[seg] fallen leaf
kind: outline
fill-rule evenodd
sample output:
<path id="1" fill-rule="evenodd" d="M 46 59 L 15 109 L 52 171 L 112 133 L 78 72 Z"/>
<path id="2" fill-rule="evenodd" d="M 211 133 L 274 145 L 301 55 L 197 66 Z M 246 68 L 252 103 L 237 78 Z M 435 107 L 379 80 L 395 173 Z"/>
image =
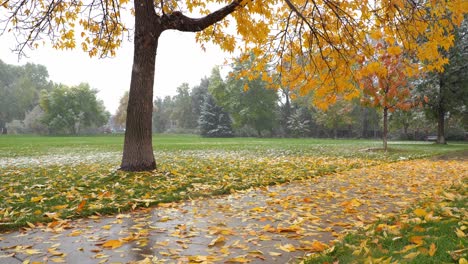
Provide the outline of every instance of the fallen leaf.
<path id="1" fill-rule="evenodd" d="M 425 237 L 421 236 L 411 236 L 409 239 L 410 242 L 414 244 L 421 245 L 424 243 L 423 238 Z"/>
<path id="2" fill-rule="evenodd" d="M 76 210 L 77 213 L 80 213 L 83 209 L 86 203 L 86 200 L 82 200 L 78 206 Z"/>
<path id="3" fill-rule="evenodd" d="M 54 257 L 56 258 L 51 258 L 50 260 L 55 263 L 66 263 L 65 259 L 60 257 Z"/>
<path id="4" fill-rule="evenodd" d="M 31 202 L 38 202 L 42 201 L 43 197 L 44 196 L 36 196 L 38 197 L 33 197 L 31 198 Z"/>
<path id="5" fill-rule="evenodd" d="M 435 244 L 433 243 L 431 243 L 428 254 L 430 255 L 428 256 L 432 256 L 430 257 L 434 256 L 435 253 L 437 249 Z"/>
<path id="6" fill-rule="evenodd" d="M 278 248 L 286 252 L 292 252 L 296 251 L 296 248 L 291 244 L 288 244 L 284 245 L 280 245 Z"/>
<path id="7" fill-rule="evenodd" d="M 71 232 L 68 236 L 74 237 L 78 236 L 82 234 L 82 231 L 78 230 L 75 230 Z"/>
<path id="8" fill-rule="evenodd" d="M 242 256 L 237 257 L 231 258 L 224 262 L 227 263 L 246 263 L 250 262 L 250 260 Z"/>
<path id="9" fill-rule="evenodd" d="M 328 248 L 328 245 L 325 244 L 321 242 L 317 241 L 313 241 L 311 245 L 311 251 L 321 252 Z"/>
<path id="10" fill-rule="evenodd" d="M 410 253 L 404 256 L 403 258 L 406 259 L 412 259 L 419 255 L 421 253 L 417 251 L 417 252 Z"/>
<path id="11" fill-rule="evenodd" d="M 271 256 L 278 257 L 276 256 L 281 256 L 282 254 L 283 253 L 275 252 L 269 252 L 269 255 Z"/>
<path id="12" fill-rule="evenodd" d="M 212 247 L 225 241 L 225 237 L 221 235 L 220 235 L 214 239 L 210 242 L 208 246 L 211 247 Z"/>
<path id="13" fill-rule="evenodd" d="M 464 238 L 466 235 L 463 231 L 457 228 L 456 229 L 455 234 L 456 232 L 457 237 L 462 238 Z"/>
<path id="14" fill-rule="evenodd" d="M 427 214 L 426 210 L 419 208 L 415 209 L 413 212 L 416 216 L 421 217 L 423 217 L 427 215 Z"/>
<path id="15" fill-rule="evenodd" d="M 123 242 L 119 240 L 110 240 L 106 241 L 103 245 L 102 243 L 102 247 L 107 248 L 114 249 L 122 246 Z"/>

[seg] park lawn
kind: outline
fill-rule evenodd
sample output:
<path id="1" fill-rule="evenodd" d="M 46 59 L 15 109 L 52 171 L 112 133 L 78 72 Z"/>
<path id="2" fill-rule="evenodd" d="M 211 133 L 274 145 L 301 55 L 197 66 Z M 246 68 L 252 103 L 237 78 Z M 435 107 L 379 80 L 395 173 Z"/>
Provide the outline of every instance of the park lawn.
<path id="1" fill-rule="evenodd" d="M 468 228 L 467 195 L 467 183 L 466 178 L 463 183 L 452 187 L 437 195 L 432 199 L 425 200 L 402 214 L 387 220 L 382 220 L 356 232 L 347 235 L 332 247 L 321 253 L 314 253 L 301 264 L 333 263 L 454 263 L 467 264 L 468 255 L 466 233 Z"/>
<path id="2" fill-rule="evenodd" d="M 405 159 L 413 159 L 468 149 L 468 144 L 452 144 L 440 146 L 424 142 L 392 142 L 388 153 L 379 150 L 382 142 L 367 140 L 273 139 L 241 138 L 219 139 L 209 139 L 191 135 L 157 135 L 154 139 L 155 154 L 159 169 L 152 172 L 132 173 L 117 171 L 120 159 L 123 137 L 113 135 L 93 137 L 60 137 L 0 136 L 0 230 L 12 229 L 60 218 L 75 218 L 98 214 L 110 214 L 158 204 L 204 196 L 223 194 L 244 189 L 306 179 L 325 174 Z"/>

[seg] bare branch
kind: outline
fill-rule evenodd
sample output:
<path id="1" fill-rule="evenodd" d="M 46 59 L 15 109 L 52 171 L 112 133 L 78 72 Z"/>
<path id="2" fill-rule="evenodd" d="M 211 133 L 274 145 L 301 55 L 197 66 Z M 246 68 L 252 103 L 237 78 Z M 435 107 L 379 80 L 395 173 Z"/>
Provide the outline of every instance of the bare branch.
<path id="1" fill-rule="evenodd" d="M 240 6 L 242 0 L 235 0 L 228 5 L 204 17 L 200 18 L 191 18 L 184 15 L 180 12 L 176 11 L 171 14 L 166 14 L 161 17 L 161 23 L 163 27 L 163 30 L 172 29 L 187 32 L 197 32 L 201 31 L 214 24 L 220 21 L 233 12 Z"/>

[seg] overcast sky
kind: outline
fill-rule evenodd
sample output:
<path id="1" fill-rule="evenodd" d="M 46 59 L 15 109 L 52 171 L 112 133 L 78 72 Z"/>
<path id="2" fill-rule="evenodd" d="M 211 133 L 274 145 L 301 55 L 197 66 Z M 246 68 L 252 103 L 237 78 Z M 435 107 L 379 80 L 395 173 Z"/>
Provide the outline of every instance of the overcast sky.
<path id="1" fill-rule="evenodd" d="M 22 57 L 19 61 L 17 54 L 10 52 L 15 46 L 15 41 L 13 37 L 8 35 L 2 35 L 0 39 L 0 59 L 9 64 L 21 65 L 30 62 L 46 66 L 49 73 L 50 80 L 68 85 L 76 85 L 82 82 L 86 82 L 99 91 L 98 97 L 103 100 L 107 109 L 113 114 L 118 106 L 118 102 L 123 93 L 129 89 L 133 55 L 133 42 L 124 42 L 123 47 L 118 50 L 116 57 L 107 59 L 91 58 L 85 53 L 79 49 L 72 51 L 58 51 L 48 47 L 41 47 L 36 50 L 26 50 L 28 57 Z M 154 95 L 160 97 L 168 95 L 174 95 L 177 87 L 186 82 L 192 87 L 199 84 L 201 78 L 210 75 L 212 68 L 217 65 L 223 66 L 224 62 L 230 55 L 222 52 L 217 46 L 207 45 L 207 51 L 203 51 L 195 41 L 195 34 L 172 31 L 165 31 L 160 38 L 156 62 Z"/>

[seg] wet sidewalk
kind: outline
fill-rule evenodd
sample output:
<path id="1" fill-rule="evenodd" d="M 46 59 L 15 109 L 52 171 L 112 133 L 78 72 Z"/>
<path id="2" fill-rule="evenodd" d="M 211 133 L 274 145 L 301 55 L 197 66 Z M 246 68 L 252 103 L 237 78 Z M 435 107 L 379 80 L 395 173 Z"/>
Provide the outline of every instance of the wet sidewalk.
<path id="1" fill-rule="evenodd" d="M 397 213 L 425 197 L 436 195 L 445 187 L 468 177 L 468 165 L 466 161 L 415 160 L 387 164 L 319 177 L 315 179 L 276 186 L 253 189 L 213 198 L 198 199 L 181 203 L 163 204 L 157 207 L 109 217 L 96 216 L 91 218 L 73 221 L 57 219 L 50 223 L 0 235 L 0 263 L 10 264 L 23 263 L 282 263 L 295 262 L 309 253 L 324 250 L 333 241 L 346 232 L 366 225 L 381 217 Z"/>

